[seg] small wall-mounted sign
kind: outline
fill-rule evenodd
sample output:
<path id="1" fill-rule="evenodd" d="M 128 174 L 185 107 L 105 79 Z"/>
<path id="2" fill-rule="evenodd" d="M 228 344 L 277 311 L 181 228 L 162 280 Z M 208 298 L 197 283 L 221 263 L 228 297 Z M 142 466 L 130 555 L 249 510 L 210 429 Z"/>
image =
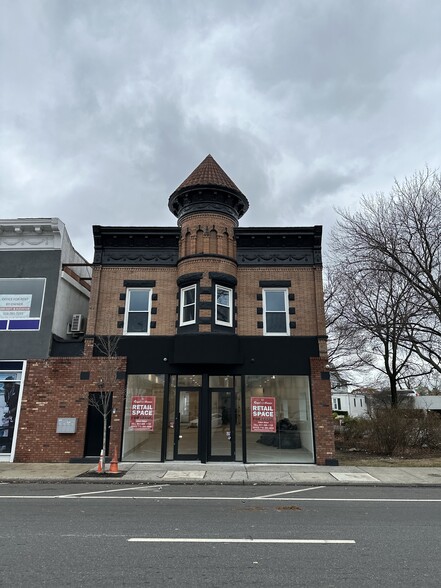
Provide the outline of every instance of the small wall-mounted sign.
<path id="1" fill-rule="evenodd" d="M 77 418 L 57 418 L 57 427 L 56 432 L 62 434 L 71 434 L 76 433 L 77 425 Z"/>

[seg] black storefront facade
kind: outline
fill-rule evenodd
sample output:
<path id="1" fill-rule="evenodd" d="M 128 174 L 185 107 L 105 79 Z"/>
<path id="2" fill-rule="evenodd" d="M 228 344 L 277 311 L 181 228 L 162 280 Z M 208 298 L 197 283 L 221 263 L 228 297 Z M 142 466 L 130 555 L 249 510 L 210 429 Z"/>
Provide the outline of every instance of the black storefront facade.
<path id="1" fill-rule="evenodd" d="M 317 340 L 312 337 L 293 338 L 277 337 L 266 339 L 259 337 L 242 337 L 231 335 L 191 334 L 172 337 L 156 337 L 142 342 L 128 338 L 121 340 L 119 352 L 127 357 L 127 384 L 122 434 L 121 461 L 141 461 L 194 460 L 204 463 L 212 461 L 236 461 L 248 463 L 315 463 L 314 437 L 309 358 L 318 355 Z M 141 398 L 147 398 L 152 413 L 148 427 L 142 426 L 138 429 L 132 411 L 138 407 Z M 263 398 L 272 403 L 274 418 L 253 418 L 253 411 Z"/>

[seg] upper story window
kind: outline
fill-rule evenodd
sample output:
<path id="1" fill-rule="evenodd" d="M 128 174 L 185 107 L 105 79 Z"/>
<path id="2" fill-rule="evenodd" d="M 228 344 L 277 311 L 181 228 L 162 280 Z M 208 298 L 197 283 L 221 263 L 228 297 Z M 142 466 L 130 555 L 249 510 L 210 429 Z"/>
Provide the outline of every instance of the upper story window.
<path id="1" fill-rule="evenodd" d="M 196 284 L 192 285 L 181 289 L 180 308 L 180 326 L 184 326 L 196 323 Z"/>
<path id="2" fill-rule="evenodd" d="M 272 289 L 263 289 L 263 296 L 264 330 L 264 335 L 289 335 L 288 295 L 287 289 L 283 288 L 274 288 Z"/>
<path id="3" fill-rule="evenodd" d="M 0 331 L 37 331 L 40 329 L 46 282 L 46 278 L 0 278 Z"/>
<path id="4" fill-rule="evenodd" d="M 150 288 L 131 288 L 127 290 L 127 301 L 125 313 L 124 334 L 144 335 L 148 335 L 150 331 L 150 323 L 151 297 L 152 292 Z"/>
<path id="5" fill-rule="evenodd" d="M 215 324 L 231 327 L 232 325 L 232 318 L 233 314 L 232 309 L 232 302 L 233 298 L 232 293 L 232 289 L 224 286 L 216 285 L 216 291 L 215 295 L 216 297 L 215 320 Z"/>

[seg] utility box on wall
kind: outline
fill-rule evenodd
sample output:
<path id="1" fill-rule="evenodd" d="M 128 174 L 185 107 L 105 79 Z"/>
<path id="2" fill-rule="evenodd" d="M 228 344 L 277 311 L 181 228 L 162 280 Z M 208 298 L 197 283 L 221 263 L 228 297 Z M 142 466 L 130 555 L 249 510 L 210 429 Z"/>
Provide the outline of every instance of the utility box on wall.
<path id="1" fill-rule="evenodd" d="M 56 432 L 62 434 L 71 434 L 76 433 L 77 425 L 77 418 L 57 418 L 57 427 Z"/>

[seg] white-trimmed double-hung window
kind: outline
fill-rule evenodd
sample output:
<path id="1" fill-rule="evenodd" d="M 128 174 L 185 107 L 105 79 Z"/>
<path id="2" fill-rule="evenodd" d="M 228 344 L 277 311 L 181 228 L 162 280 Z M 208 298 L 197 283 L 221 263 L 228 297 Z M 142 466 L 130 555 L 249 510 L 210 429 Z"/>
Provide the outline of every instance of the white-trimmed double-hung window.
<path id="1" fill-rule="evenodd" d="M 220 325 L 231 327 L 232 325 L 233 314 L 232 309 L 233 293 L 232 289 L 227 287 L 216 284 L 215 293 L 216 304 L 215 313 L 215 324 Z"/>
<path id="2" fill-rule="evenodd" d="M 263 305 L 264 327 L 264 335 L 289 335 L 288 291 L 284 288 L 271 288 L 263 290 Z"/>
<path id="3" fill-rule="evenodd" d="M 149 335 L 150 329 L 150 317 L 152 290 L 149 288 L 131 288 L 127 290 L 126 299 L 125 319 L 124 324 L 124 334 L 139 335 Z"/>
<path id="4" fill-rule="evenodd" d="M 196 299 L 197 287 L 195 283 L 193 285 L 185 287 L 181 289 L 180 306 L 180 326 L 184 326 L 196 323 Z"/>

